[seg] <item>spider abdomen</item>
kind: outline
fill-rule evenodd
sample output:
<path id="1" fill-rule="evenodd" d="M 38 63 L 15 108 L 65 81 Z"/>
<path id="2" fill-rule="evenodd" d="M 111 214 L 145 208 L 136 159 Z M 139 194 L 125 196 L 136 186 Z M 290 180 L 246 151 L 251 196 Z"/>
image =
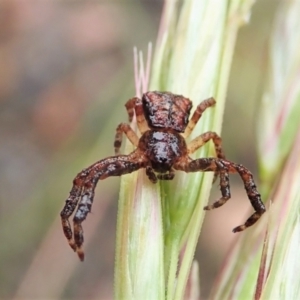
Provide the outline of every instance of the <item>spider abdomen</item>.
<path id="1" fill-rule="evenodd" d="M 141 137 L 140 142 L 139 149 L 140 147 L 144 148 L 145 153 L 151 163 L 152 168 L 157 172 L 164 173 L 170 170 L 173 165 L 182 155 L 186 153 L 186 144 L 184 138 L 176 132 L 166 132 L 158 130 L 149 130 Z"/>
<path id="2" fill-rule="evenodd" d="M 150 128 L 158 128 L 169 129 L 174 130 L 178 132 L 184 132 L 185 129 L 188 123 L 191 107 L 192 109 L 192 103 L 189 99 L 182 96 L 166 92 L 148 92 L 143 95 L 142 100 L 145 118 Z"/>

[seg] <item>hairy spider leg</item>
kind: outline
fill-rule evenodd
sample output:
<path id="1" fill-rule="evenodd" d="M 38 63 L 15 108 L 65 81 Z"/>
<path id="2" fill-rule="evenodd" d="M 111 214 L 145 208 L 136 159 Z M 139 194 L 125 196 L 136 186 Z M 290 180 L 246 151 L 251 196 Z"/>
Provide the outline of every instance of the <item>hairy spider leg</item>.
<path id="1" fill-rule="evenodd" d="M 123 134 L 124 133 L 132 144 L 136 147 L 138 146 L 139 140 L 138 136 L 136 134 L 130 126 L 131 125 L 124 123 L 120 123 L 122 124 L 119 124 L 116 130 L 115 140 L 114 141 L 115 155 L 119 155 L 120 153 L 120 149 L 122 144 L 122 140 Z"/>
<path id="2" fill-rule="evenodd" d="M 194 139 L 187 145 L 188 149 L 188 153 L 193 153 L 198 149 L 201 147 L 211 139 L 214 144 L 215 149 L 216 153 L 216 156 L 221 159 L 225 159 L 225 155 L 223 151 L 221 146 L 222 140 L 220 136 L 217 133 L 209 131 L 209 132 L 204 133 Z M 214 174 L 213 183 L 217 180 L 219 173 L 217 170 Z"/>
<path id="3" fill-rule="evenodd" d="M 144 112 L 142 102 L 142 100 L 137 97 L 135 97 L 133 98 L 128 100 L 125 105 L 126 108 L 128 113 L 130 123 L 132 121 L 134 112 L 135 111 L 137 123 L 138 128 L 141 134 L 142 134 L 148 130 L 149 130 L 149 128 L 146 120 L 144 116 Z"/>
<path id="4" fill-rule="evenodd" d="M 135 104 L 138 98 L 136 97 L 130 99 L 126 102 L 125 106 L 128 114 L 129 122 L 133 122 L 132 121 L 134 114 L 134 110 Z"/>
<path id="5" fill-rule="evenodd" d="M 79 200 L 82 194 L 83 187 L 82 183 L 84 179 L 86 176 L 86 170 L 82 170 L 76 177 L 73 181 L 73 186 L 70 192 L 70 194 L 66 201 L 66 203 L 63 209 L 60 214 L 64 234 L 68 241 L 71 248 L 72 248 L 75 252 L 77 247 L 76 246 L 73 237 L 73 235 L 71 227 L 69 220 L 69 218 L 72 214 L 76 208 Z"/>
<path id="6" fill-rule="evenodd" d="M 142 106 L 142 102 L 139 98 L 135 97 L 128 100 L 125 105 L 128 114 L 129 120 L 129 122 L 131 122 L 133 118 L 134 112 L 135 110 L 137 121 L 137 123 L 139 130 L 142 134 L 149 129 L 146 121 L 144 117 L 143 107 Z M 115 140 L 114 141 L 115 155 L 118 155 L 120 153 L 120 149 L 122 144 L 122 139 L 123 133 L 124 133 L 133 145 L 137 147 L 139 142 L 139 138 L 133 130 L 129 125 L 125 123 L 120 123 L 122 124 L 119 124 L 116 130 Z"/>
<path id="7" fill-rule="evenodd" d="M 202 101 L 197 107 L 189 121 L 184 133 L 181 135 L 185 138 L 186 138 L 190 135 L 194 128 L 197 123 L 201 117 L 203 113 L 207 108 L 212 106 L 216 103 L 215 99 L 212 97 Z"/>
<path id="8" fill-rule="evenodd" d="M 211 140 L 214 144 L 215 149 L 217 157 L 221 159 L 225 159 L 225 155 L 222 149 L 221 145 L 222 141 L 220 136 L 217 133 L 209 131 L 200 135 L 194 139 L 187 145 L 188 151 L 189 154 L 193 153 L 198 149 Z"/>
<path id="9" fill-rule="evenodd" d="M 146 119 L 145 119 L 143 107 L 142 100 L 138 98 L 136 98 L 135 107 L 135 112 L 137 121 L 137 125 L 139 130 L 141 134 L 144 134 L 147 130 L 148 132 L 149 128 Z"/>
<path id="10" fill-rule="evenodd" d="M 61 213 L 62 223 L 65 235 L 69 241 L 69 243 L 73 250 L 77 252 L 80 260 L 84 261 L 84 253 L 82 249 L 82 245 L 84 241 L 82 225 L 81 224 L 86 218 L 87 214 L 91 211 L 94 195 L 94 191 L 98 181 L 111 176 L 118 176 L 130 173 L 145 167 L 144 157 L 139 150 L 136 150 L 128 155 L 115 156 L 100 160 L 77 175 L 73 182 L 73 187 L 63 209 Z M 76 208 L 77 205 L 77 209 L 73 219 L 74 227 L 74 242 L 72 236 L 72 229 L 68 220 Z M 70 199 L 76 199 L 71 206 L 70 203 Z M 81 191 L 79 195 L 79 190 Z"/>
<path id="11" fill-rule="evenodd" d="M 233 229 L 233 232 L 239 232 L 244 230 L 248 227 L 252 226 L 262 215 L 266 210 L 260 195 L 257 190 L 253 177 L 252 173 L 246 168 L 240 164 L 236 164 L 227 160 L 223 159 L 213 158 L 204 158 L 193 160 L 189 157 L 185 157 L 175 164 L 174 168 L 178 170 L 182 170 L 186 172 L 197 172 L 199 171 L 206 172 L 210 171 L 215 172 L 217 171 L 220 175 L 220 181 L 222 196 L 222 198 L 211 205 L 205 207 L 204 210 L 210 210 L 222 206 L 230 197 L 230 187 L 228 177 L 228 173 L 238 173 L 243 181 L 246 192 L 251 204 L 255 211 L 247 220 L 243 225 L 238 226 Z"/>

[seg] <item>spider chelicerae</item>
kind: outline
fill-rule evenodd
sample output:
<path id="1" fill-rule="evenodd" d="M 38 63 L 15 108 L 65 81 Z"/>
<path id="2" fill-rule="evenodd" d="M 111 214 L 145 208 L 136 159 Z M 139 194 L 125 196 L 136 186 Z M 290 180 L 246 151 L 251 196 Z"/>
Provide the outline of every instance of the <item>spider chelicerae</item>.
<path id="1" fill-rule="evenodd" d="M 244 224 L 234 228 L 232 232 L 239 232 L 254 224 L 265 211 L 265 207 L 258 192 L 251 172 L 242 165 L 226 160 L 221 147 L 221 138 L 214 132 L 210 131 L 203 133 L 188 143 L 185 140 L 191 133 L 205 109 L 212 106 L 217 102 L 212 98 L 206 99 L 198 105 L 190 120 L 189 119 L 192 103 L 188 98 L 168 92 L 153 91 L 144 93 L 141 100 L 136 97 L 129 100 L 125 105 L 131 122 L 135 113 L 138 128 L 141 134 L 140 139 L 129 124 L 122 123 L 117 127 L 114 145 L 115 149 L 115 156 L 105 158 L 93 164 L 79 173 L 73 181 L 73 186 L 61 214 L 62 225 L 64 233 L 72 249 L 77 252 L 80 260 L 84 260 L 84 253 L 81 247 L 84 241 L 82 223 L 86 218 L 91 209 L 97 182 L 111 176 L 118 176 L 133 172 L 139 169 L 144 168 L 150 181 L 154 183 L 158 180 L 172 180 L 175 175 L 174 170 L 189 172 L 214 172 L 214 180 L 220 177 L 220 188 L 222 197 L 211 205 L 204 207 L 205 210 L 210 210 L 221 206 L 230 199 L 229 173 L 238 173 L 243 181 L 247 195 L 255 211 Z M 216 157 L 193 159 L 189 156 L 210 140 L 214 143 Z M 123 133 L 136 148 L 133 152 L 127 155 L 120 155 Z M 69 220 L 76 208 L 73 220 L 74 235 Z"/>

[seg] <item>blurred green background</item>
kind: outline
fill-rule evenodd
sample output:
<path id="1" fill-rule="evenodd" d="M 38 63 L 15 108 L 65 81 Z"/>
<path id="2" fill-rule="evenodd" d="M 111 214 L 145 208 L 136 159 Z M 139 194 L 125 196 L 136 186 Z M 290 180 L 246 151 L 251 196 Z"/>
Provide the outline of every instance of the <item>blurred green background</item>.
<path id="1" fill-rule="evenodd" d="M 127 120 L 124 102 L 134 95 L 133 45 L 146 52 L 148 41 L 155 43 L 164 1 L 136 0 L 100 1 L 69 1 L 1 0 L 0 5 L 0 236 L 0 299 L 111 299 L 113 294 L 113 266 L 119 178 L 112 178 L 98 184 L 93 210 L 84 224 L 86 261 L 82 264 L 69 247 L 62 233 L 59 215 L 69 191 L 74 177 L 79 171 L 97 160 L 113 154 L 113 143 L 116 125 Z M 267 61 L 268 38 L 278 1 L 262 0 L 254 4 L 251 22 L 242 28 L 239 33 L 232 67 L 222 133 L 224 149 L 228 159 L 243 164 L 255 173 L 256 167 L 255 145 L 256 123 Z M 234 177 L 232 181 L 232 198 L 223 208 L 207 213 L 196 256 L 200 264 L 201 294 L 206 299 L 213 281 L 234 238 L 232 228 L 244 221 L 250 210 L 250 206 L 240 180 Z M 211 201 L 216 199 L 218 191 L 217 185 L 212 192 Z"/>

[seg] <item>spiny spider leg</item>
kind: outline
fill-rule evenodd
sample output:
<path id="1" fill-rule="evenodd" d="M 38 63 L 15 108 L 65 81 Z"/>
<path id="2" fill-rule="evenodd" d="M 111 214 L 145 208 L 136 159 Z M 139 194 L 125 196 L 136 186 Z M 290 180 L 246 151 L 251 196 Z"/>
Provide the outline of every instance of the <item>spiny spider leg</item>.
<path id="1" fill-rule="evenodd" d="M 127 110 L 129 118 L 129 122 L 131 122 L 133 118 L 134 113 L 135 111 L 137 121 L 137 125 L 141 134 L 142 134 L 148 130 L 149 130 L 149 128 L 146 120 L 144 114 L 144 112 L 142 104 L 142 100 L 137 97 L 134 97 L 126 102 L 125 106 Z"/>
<path id="2" fill-rule="evenodd" d="M 188 147 L 188 151 L 190 154 L 194 152 L 201 147 L 210 140 L 212 140 L 213 141 L 216 153 L 216 156 L 221 159 L 225 159 L 225 155 L 223 151 L 221 146 L 222 140 L 220 136 L 217 133 L 209 131 L 209 132 L 204 133 L 192 140 L 187 146 Z M 215 182 L 219 174 L 217 170 L 214 174 L 213 183 Z"/>
<path id="3" fill-rule="evenodd" d="M 206 206 L 205 205 L 204 210 L 209 210 L 220 207 L 221 206 L 225 204 L 231 197 L 230 189 L 229 176 L 228 171 L 221 171 L 217 173 L 220 175 L 220 189 L 222 196 L 222 197 L 211 205 Z M 216 162 L 217 166 L 219 163 L 217 160 Z"/>
<path id="4" fill-rule="evenodd" d="M 145 118 L 144 111 L 143 107 L 142 100 L 138 98 L 136 98 L 135 107 L 135 112 L 137 121 L 137 125 L 139 130 L 141 134 L 145 133 L 149 128 L 147 122 Z"/>
<path id="5" fill-rule="evenodd" d="M 60 214 L 64 234 L 68 241 L 71 248 L 75 251 L 76 251 L 76 246 L 73 237 L 73 235 L 71 227 L 69 220 L 69 218 L 72 214 L 76 208 L 79 200 L 82 194 L 83 188 L 83 187 L 82 183 L 85 178 L 87 174 L 85 169 L 79 173 L 73 181 L 73 186 L 70 192 L 70 194 L 66 201 L 66 203 L 63 209 Z"/>
<path id="6" fill-rule="evenodd" d="M 139 140 L 138 136 L 136 134 L 129 125 L 125 123 L 120 123 L 122 124 L 119 124 L 116 130 L 115 141 L 114 140 L 115 155 L 119 155 L 120 150 L 122 143 L 122 139 L 123 133 L 125 134 L 132 144 L 136 147 L 138 146 Z"/>
<path id="7" fill-rule="evenodd" d="M 142 100 L 137 97 L 133 97 L 135 98 L 130 99 L 126 102 L 125 106 L 127 110 L 129 118 L 129 122 L 131 122 L 133 118 L 134 113 L 135 111 L 137 121 L 137 125 L 140 132 L 142 134 L 148 130 L 149 130 L 149 128 L 147 122 L 145 118 L 144 113 L 142 102 Z"/>
<path id="8" fill-rule="evenodd" d="M 94 196 L 94 191 L 98 181 L 111 176 L 118 176 L 130 173 L 145 167 L 144 156 L 138 149 L 130 154 L 110 157 L 97 162 L 77 175 L 73 182 L 73 187 L 62 211 L 61 216 L 63 228 L 65 235 L 69 241 L 69 243 L 73 250 L 77 252 L 80 260 L 84 260 L 84 253 L 81 247 L 84 241 L 82 225 L 81 224 L 85 219 L 87 215 L 91 210 Z M 74 242 L 72 236 L 72 230 L 68 219 L 72 214 L 76 208 L 77 202 L 79 202 L 73 219 L 74 225 Z"/>
<path id="9" fill-rule="evenodd" d="M 234 173 L 238 173 L 243 181 L 245 189 L 252 206 L 255 211 L 247 220 L 243 225 L 238 226 L 233 229 L 233 232 L 239 232 L 244 230 L 248 227 L 252 226 L 261 216 L 266 210 L 264 205 L 258 192 L 254 181 L 252 173 L 242 165 L 231 162 L 224 159 L 212 158 L 204 158 L 192 160 L 188 157 L 184 157 L 174 165 L 174 168 L 178 170 L 182 170 L 186 172 L 194 172 L 201 171 L 206 172 L 210 171 L 215 172 Z M 230 189 L 229 182 L 223 174 L 222 176 L 221 188 L 223 199 L 226 194 L 227 188 L 230 197 L 229 187 Z M 218 201 L 216 203 L 205 208 L 210 209 L 218 207 L 225 203 L 229 198 L 224 200 Z M 222 184 L 225 186 L 222 192 Z"/>
<path id="10" fill-rule="evenodd" d="M 184 133 L 181 135 L 185 138 L 186 138 L 190 135 L 194 128 L 197 123 L 201 117 L 203 113 L 207 108 L 212 106 L 216 103 L 215 99 L 211 97 L 201 102 L 197 107 L 189 121 Z"/>
<path id="11" fill-rule="evenodd" d="M 222 149 L 221 144 L 222 141 L 220 136 L 217 133 L 209 131 L 205 133 L 204 133 L 199 136 L 195 138 L 187 145 L 189 154 L 193 153 L 198 149 L 211 140 L 214 144 L 215 149 L 217 157 L 221 159 L 225 159 L 225 155 Z"/>
<path id="12" fill-rule="evenodd" d="M 136 97 L 130 99 L 126 102 L 125 106 L 128 114 L 129 120 L 129 122 L 133 122 L 132 121 L 134 114 L 134 112 L 135 104 L 138 98 Z"/>

